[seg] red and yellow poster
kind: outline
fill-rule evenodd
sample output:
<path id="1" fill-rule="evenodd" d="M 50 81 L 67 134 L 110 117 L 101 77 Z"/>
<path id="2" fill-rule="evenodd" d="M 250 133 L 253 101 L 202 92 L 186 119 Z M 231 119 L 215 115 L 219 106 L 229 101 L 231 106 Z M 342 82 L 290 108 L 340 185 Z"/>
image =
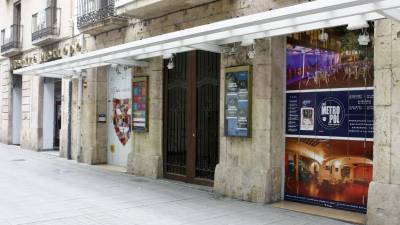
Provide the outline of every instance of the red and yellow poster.
<path id="1" fill-rule="evenodd" d="M 373 139 L 373 70 L 373 47 L 372 38 L 367 42 L 369 34 L 374 32 L 372 28 L 354 31 L 348 31 L 345 26 L 321 31 L 312 31 L 288 36 L 287 50 L 286 131 L 285 174 L 285 199 L 295 201 L 360 212 L 366 212 L 369 184 L 372 179 Z M 364 41 L 360 42 L 361 35 Z"/>

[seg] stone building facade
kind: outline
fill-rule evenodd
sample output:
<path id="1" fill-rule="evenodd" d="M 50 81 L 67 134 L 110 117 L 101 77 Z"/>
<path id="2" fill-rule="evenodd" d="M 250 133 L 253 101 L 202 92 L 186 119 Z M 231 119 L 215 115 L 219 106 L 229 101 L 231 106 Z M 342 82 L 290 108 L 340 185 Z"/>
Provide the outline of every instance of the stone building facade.
<path id="1" fill-rule="evenodd" d="M 247 47 L 239 47 L 239 53 L 234 55 L 222 53 L 220 61 L 220 83 L 218 148 L 219 158 L 215 171 L 213 186 L 215 193 L 252 202 L 269 203 L 282 200 L 284 189 L 285 115 L 285 90 L 286 36 L 257 39 L 255 45 L 256 56 L 252 59 L 247 58 Z M 45 78 L 36 76 L 21 76 L 21 119 L 19 143 L 13 143 L 13 125 L 13 105 L 20 102 L 13 100 L 16 79 L 12 73 L 15 61 L 35 57 L 40 58 L 41 54 L 51 49 L 70 50 L 67 54 L 61 54 L 59 58 L 65 58 L 158 35 L 228 19 L 266 11 L 304 2 L 300 0 L 230 0 L 202 1 L 186 4 L 176 0 L 176 10 L 167 7 L 160 11 L 152 11 L 151 7 L 146 15 L 129 10 L 130 5 L 115 9 L 118 16 L 95 24 L 79 27 L 80 1 L 59 1 L 56 6 L 62 9 L 59 39 L 51 44 L 37 47 L 32 45 L 30 25 L 32 21 L 32 15 L 46 7 L 47 1 L 43 0 L 38 4 L 25 0 L 21 0 L 23 31 L 23 43 L 18 54 L 8 57 L 0 57 L 1 73 L 0 84 L 1 88 L 0 139 L 5 144 L 20 144 L 23 149 L 44 150 L 43 131 L 46 120 L 44 112 Z M 398 22 L 388 19 L 375 21 L 375 45 L 374 116 L 374 138 L 373 181 L 370 186 L 368 204 L 368 224 L 398 224 L 400 220 L 396 204 L 400 189 L 396 160 L 396 121 L 397 110 L 395 97 L 397 88 L 396 75 L 400 75 L 400 47 L 399 38 L 400 26 Z M 99 117 L 104 114 L 110 117 L 108 106 L 111 100 L 108 94 L 109 77 L 109 66 L 86 69 L 82 78 L 69 77 L 61 80 L 61 103 L 59 135 L 59 146 L 60 156 L 89 164 L 107 164 L 112 147 L 108 141 L 109 132 L 107 123 L 99 122 Z M 149 80 L 148 102 L 148 132 L 130 132 L 132 145 L 128 154 L 126 168 L 128 173 L 154 178 L 160 178 L 165 176 L 164 126 L 165 62 L 162 56 L 147 59 L 148 67 L 133 67 L 133 76 L 147 76 Z M 252 122 L 251 138 L 228 137 L 224 135 L 224 105 L 225 67 L 253 65 Z M 0 14 L 12 18 L 14 5 L 19 1 L 0 1 Z M 14 22 L 2 20 L 0 28 L 8 26 Z M 141 18 L 132 17 L 127 11 L 133 12 Z M 82 85 L 82 97 L 78 95 Z M 70 51 L 72 45 L 75 52 Z"/>

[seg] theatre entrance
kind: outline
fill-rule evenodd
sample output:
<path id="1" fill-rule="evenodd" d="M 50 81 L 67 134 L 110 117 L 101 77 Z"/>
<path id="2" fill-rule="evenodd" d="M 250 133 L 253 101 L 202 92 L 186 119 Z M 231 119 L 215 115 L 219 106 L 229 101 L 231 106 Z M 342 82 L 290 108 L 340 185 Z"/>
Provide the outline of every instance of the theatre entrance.
<path id="1" fill-rule="evenodd" d="M 164 173 L 167 178 L 179 180 L 186 182 L 208 185 L 212 185 L 214 177 L 215 166 L 218 162 L 219 152 L 219 120 L 220 56 L 219 54 L 202 51 L 193 51 L 191 52 L 176 54 L 170 59 L 164 60 L 164 135 L 163 139 L 164 149 Z"/>

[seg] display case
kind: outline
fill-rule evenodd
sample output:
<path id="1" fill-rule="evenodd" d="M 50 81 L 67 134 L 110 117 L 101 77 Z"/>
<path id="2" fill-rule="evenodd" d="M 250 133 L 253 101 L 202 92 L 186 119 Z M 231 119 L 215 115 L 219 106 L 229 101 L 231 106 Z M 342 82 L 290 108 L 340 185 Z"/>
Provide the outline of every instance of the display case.
<path id="1" fill-rule="evenodd" d="M 140 132 L 147 132 L 148 130 L 148 77 L 134 77 L 132 83 L 132 124 L 133 122 L 132 127 L 133 131 Z"/>
<path id="2" fill-rule="evenodd" d="M 224 112 L 225 128 L 225 136 L 236 137 L 251 137 L 251 110 L 252 102 L 251 104 L 252 88 L 252 70 L 251 66 L 240 66 L 236 67 L 225 68 L 225 108 Z"/>

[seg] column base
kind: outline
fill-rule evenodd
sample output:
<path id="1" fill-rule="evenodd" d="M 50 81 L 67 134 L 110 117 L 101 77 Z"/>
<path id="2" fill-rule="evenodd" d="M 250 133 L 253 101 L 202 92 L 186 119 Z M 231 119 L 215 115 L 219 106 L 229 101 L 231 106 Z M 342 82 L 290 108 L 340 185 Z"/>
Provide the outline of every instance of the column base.
<path id="1" fill-rule="evenodd" d="M 214 184 L 214 189 L 215 193 L 220 195 L 234 198 L 242 200 L 260 203 L 269 203 L 281 200 L 281 169 L 275 169 L 264 170 L 260 169 L 245 169 L 238 167 L 229 166 L 219 163 L 216 168 Z"/>
<path id="2" fill-rule="evenodd" d="M 143 154 L 133 152 L 129 154 L 128 159 L 127 172 L 130 173 L 140 176 L 142 176 L 156 179 L 162 177 L 162 159 L 160 156 L 156 156 Z"/>
<path id="3" fill-rule="evenodd" d="M 396 225 L 400 224 L 400 209 L 399 205 L 400 201 L 400 185 L 390 184 L 386 184 L 375 182 L 371 182 L 369 188 L 368 202 L 367 225 Z"/>

